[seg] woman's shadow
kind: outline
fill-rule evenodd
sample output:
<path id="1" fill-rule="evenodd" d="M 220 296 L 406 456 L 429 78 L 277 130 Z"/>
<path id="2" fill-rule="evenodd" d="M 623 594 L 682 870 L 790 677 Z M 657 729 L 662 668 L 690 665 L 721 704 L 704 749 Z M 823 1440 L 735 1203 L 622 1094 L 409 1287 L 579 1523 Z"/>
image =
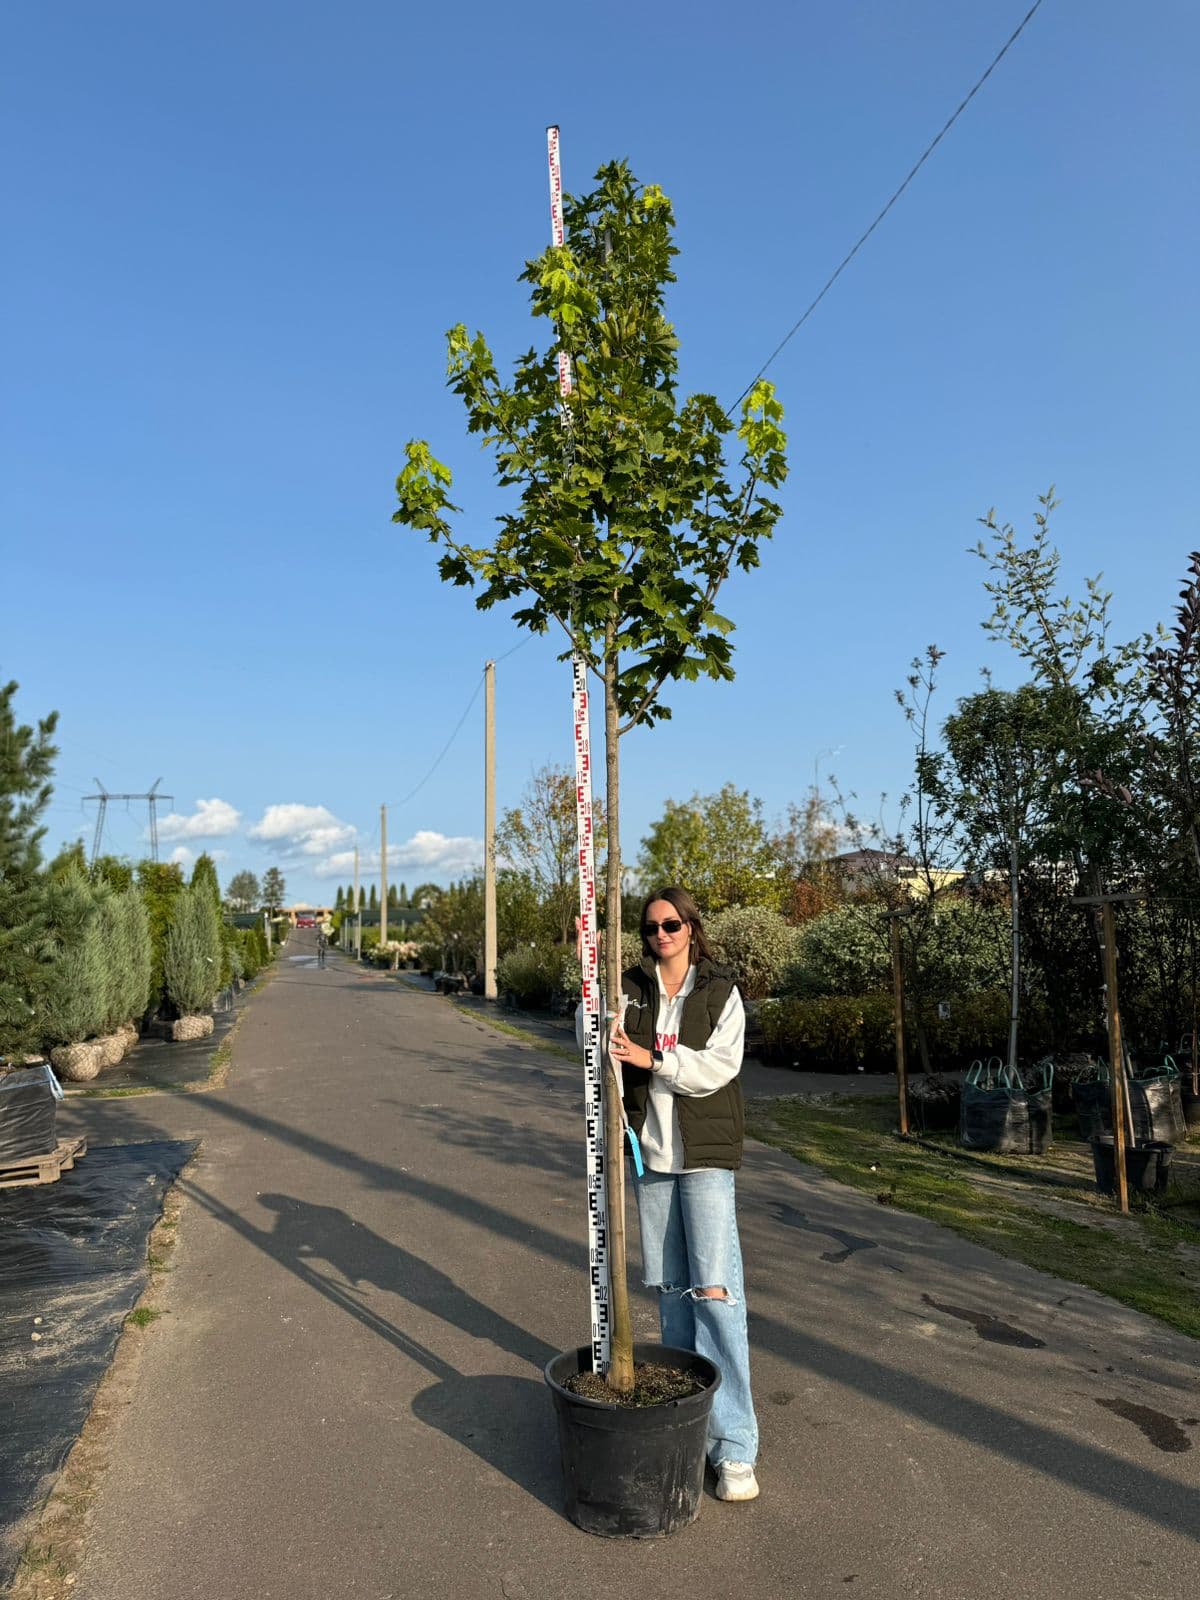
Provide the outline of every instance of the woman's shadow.
<path id="1" fill-rule="evenodd" d="M 196 1197 L 314 1289 L 431 1373 L 437 1381 L 416 1396 L 411 1406 L 415 1417 L 457 1442 L 555 1511 L 562 1511 L 561 1477 L 551 1399 L 539 1373 L 557 1351 L 463 1290 L 448 1274 L 350 1218 L 338 1208 L 313 1204 L 280 1194 L 262 1194 L 258 1202 L 276 1215 L 272 1229 L 257 1229 L 199 1192 Z M 486 1339 L 531 1365 L 539 1377 L 462 1374 L 443 1357 L 365 1303 L 356 1292 L 363 1283 L 398 1296 L 478 1339 Z"/>

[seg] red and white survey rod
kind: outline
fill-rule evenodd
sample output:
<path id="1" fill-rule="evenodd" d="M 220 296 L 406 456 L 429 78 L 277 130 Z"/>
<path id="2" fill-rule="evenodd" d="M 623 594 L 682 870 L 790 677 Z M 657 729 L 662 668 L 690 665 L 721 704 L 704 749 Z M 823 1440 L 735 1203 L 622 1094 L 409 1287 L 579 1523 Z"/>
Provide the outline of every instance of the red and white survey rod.
<path id="1" fill-rule="evenodd" d="M 611 1357 L 610 1283 L 605 1162 L 603 1009 L 598 958 L 589 703 L 586 661 L 576 650 L 572 658 L 577 840 L 580 923 L 582 934 L 582 992 L 585 1081 L 585 1123 L 589 1245 L 592 1366 L 595 1372 L 607 1372 Z M 559 128 L 547 128 L 552 242 L 558 248 L 564 244 Z M 570 422 L 569 399 L 574 387 L 569 353 L 560 349 L 557 360 L 561 416 L 568 448 Z"/>

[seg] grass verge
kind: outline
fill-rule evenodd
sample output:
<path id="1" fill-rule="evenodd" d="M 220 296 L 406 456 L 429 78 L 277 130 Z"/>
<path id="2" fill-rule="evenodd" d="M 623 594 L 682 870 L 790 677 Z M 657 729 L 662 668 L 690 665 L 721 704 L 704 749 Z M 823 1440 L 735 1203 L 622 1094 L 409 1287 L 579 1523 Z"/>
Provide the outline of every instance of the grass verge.
<path id="1" fill-rule="evenodd" d="M 755 1137 L 823 1170 L 836 1180 L 947 1227 L 968 1240 L 1052 1274 L 1102 1292 L 1193 1337 L 1200 1337 L 1200 1235 L 1180 1219 L 1198 1196 L 1185 1190 L 1168 1197 L 1175 1206 L 1139 1203 L 1134 1214 L 1125 1218 L 1086 1181 L 1081 1156 L 1064 1144 L 1053 1151 L 1055 1173 L 1080 1169 L 1078 1184 L 1038 1182 L 1030 1159 L 996 1158 L 966 1164 L 939 1150 L 898 1138 L 892 1106 L 873 1099 L 847 1097 L 826 1104 L 821 1098 L 788 1097 L 750 1102 L 746 1129 Z"/>
<path id="2" fill-rule="evenodd" d="M 517 1025 L 484 1012 L 463 1010 L 462 1014 L 472 1020 L 518 1040 L 542 1052 L 576 1063 L 581 1062 L 581 1054 L 579 1050 L 546 1039 Z"/>

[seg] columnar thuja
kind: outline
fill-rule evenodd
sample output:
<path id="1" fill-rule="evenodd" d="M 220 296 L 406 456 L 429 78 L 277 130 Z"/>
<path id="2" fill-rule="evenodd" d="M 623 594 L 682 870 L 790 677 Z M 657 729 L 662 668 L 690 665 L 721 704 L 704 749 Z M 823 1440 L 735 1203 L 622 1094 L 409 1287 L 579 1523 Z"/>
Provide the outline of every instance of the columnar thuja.
<path id="1" fill-rule="evenodd" d="M 605 984 L 609 996 L 620 989 L 619 739 L 630 729 L 671 715 L 659 693 L 672 679 L 732 679 L 732 622 L 716 609 L 717 597 L 730 571 L 757 567 L 761 541 L 771 536 L 782 509 L 770 496 L 787 474 L 781 406 L 768 382 L 753 385 L 735 422 L 711 394 L 678 395 L 678 342 L 665 310 L 665 287 L 675 279 L 672 204 L 658 187 L 640 185 L 624 162 L 602 167 L 590 194 L 564 197 L 565 242 L 527 263 L 521 279 L 531 286 L 531 313 L 545 328 L 544 346 L 519 356 L 510 382 L 502 381 L 485 337 L 460 325 L 449 332 L 449 385 L 465 402 L 469 426 L 494 452 L 498 483 L 513 495 L 491 544 L 471 545 L 453 526 L 452 474 L 419 439 L 407 445 L 394 521 L 425 532 L 440 549 L 439 571 L 445 582 L 478 587 L 477 607 L 516 602 L 515 621 L 539 634 L 555 626 L 603 687 L 607 822 Z M 632 1353 L 624 1275 L 614 1271 L 612 1387 L 625 1390 L 632 1385 Z M 565 454 L 556 358 L 563 347 L 571 358 L 575 384 L 568 400 L 571 449 Z M 608 1149 L 621 1144 L 617 1108 L 610 1103 Z M 623 1195 L 610 1191 L 609 1219 L 623 1218 Z"/>

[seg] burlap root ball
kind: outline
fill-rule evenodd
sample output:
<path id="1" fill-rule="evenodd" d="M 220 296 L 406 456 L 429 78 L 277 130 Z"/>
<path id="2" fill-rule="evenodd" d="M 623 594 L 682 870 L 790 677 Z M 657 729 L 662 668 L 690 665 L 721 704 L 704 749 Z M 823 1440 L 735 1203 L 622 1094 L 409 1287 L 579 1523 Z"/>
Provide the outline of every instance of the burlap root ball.
<path id="1" fill-rule="evenodd" d="M 51 1062 L 59 1078 L 74 1082 L 86 1082 L 96 1078 L 101 1068 L 101 1054 L 92 1041 L 57 1047 L 50 1052 Z"/>
<path id="2" fill-rule="evenodd" d="M 115 1032 L 109 1035 L 102 1036 L 93 1041 L 94 1047 L 100 1058 L 100 1069 L 118 1066 L 125 1053 L 126 1043 L 124 1033 Z"/>
<path id="3" fill-rule="evenodd" d="M 177 1019 L 172 1026 L 172 1039 L 177 1042 L 199 1039 L 212 1034 L 214 1027 L 213 1015 L 189 1015 Z"/>

